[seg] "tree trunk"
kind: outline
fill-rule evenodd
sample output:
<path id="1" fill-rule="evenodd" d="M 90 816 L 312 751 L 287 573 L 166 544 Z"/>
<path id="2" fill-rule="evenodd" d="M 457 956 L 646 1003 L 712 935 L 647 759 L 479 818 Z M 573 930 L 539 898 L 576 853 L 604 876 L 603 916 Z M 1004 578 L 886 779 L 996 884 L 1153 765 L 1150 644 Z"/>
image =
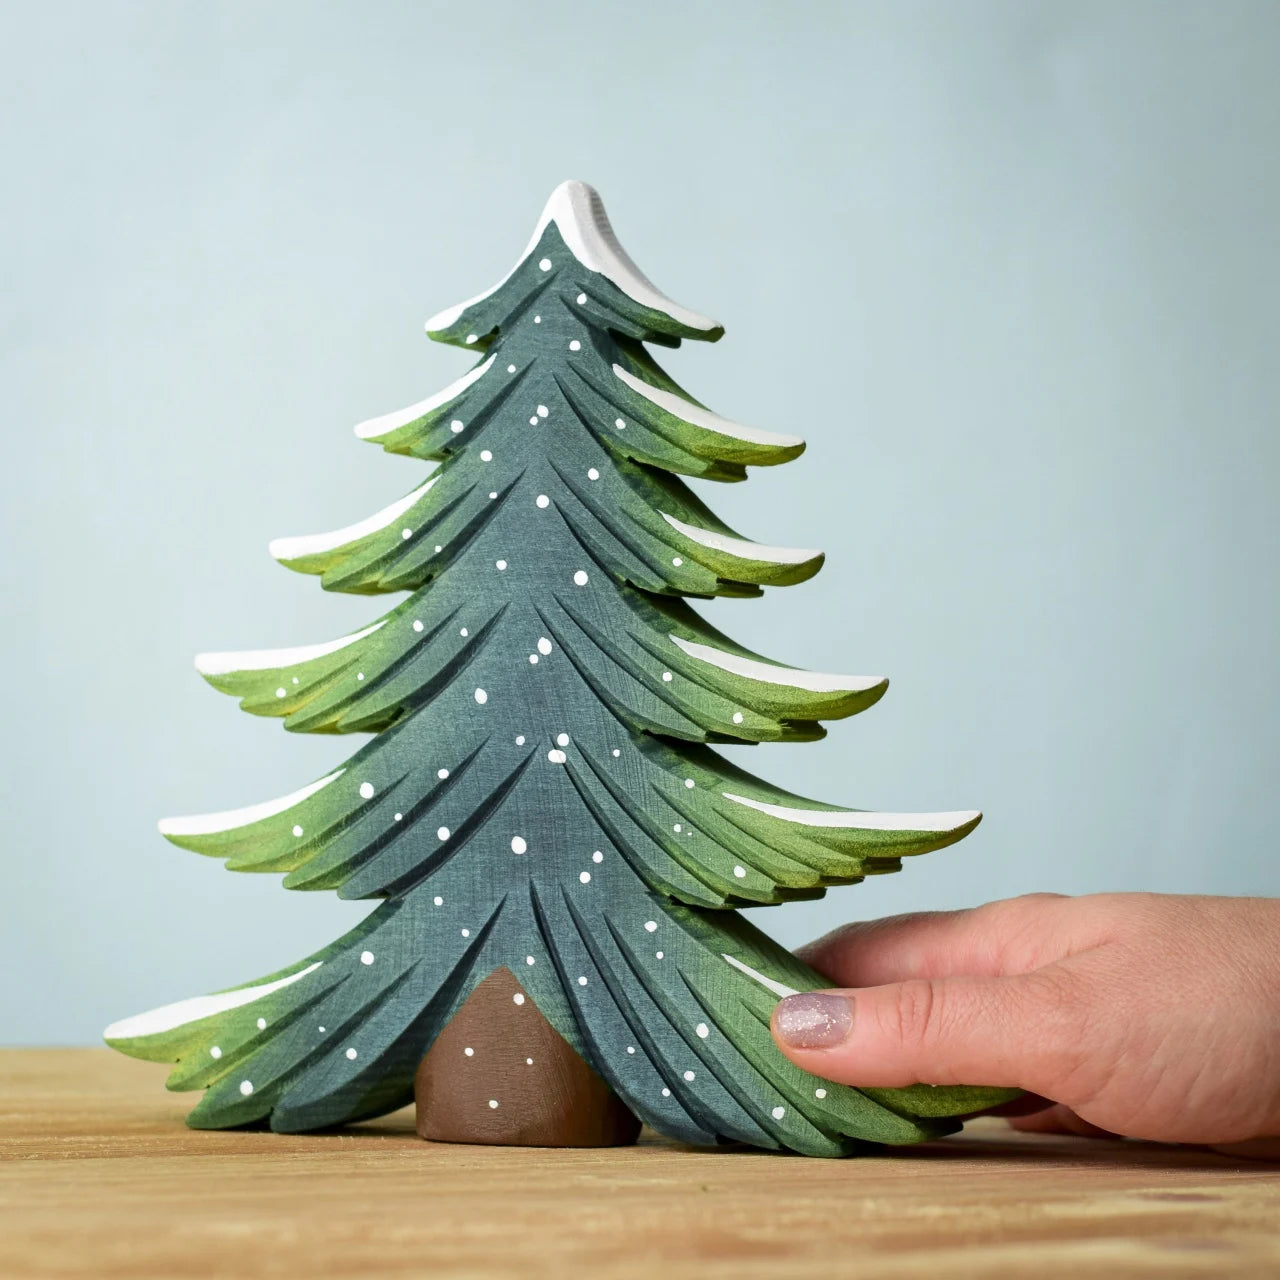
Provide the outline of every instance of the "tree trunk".
<path id="1" fill-rule="evenodd" d="M 463 1143 L 563 1147 L 625 1146 L 636 1141 L 641 1124 L 592 1069 L 551 1026 L 506 966 L 492 972 L 474 991 L 438 1037 L 416 1070 L 415 1089 L 418 1134 L 428 1140 Z"/>

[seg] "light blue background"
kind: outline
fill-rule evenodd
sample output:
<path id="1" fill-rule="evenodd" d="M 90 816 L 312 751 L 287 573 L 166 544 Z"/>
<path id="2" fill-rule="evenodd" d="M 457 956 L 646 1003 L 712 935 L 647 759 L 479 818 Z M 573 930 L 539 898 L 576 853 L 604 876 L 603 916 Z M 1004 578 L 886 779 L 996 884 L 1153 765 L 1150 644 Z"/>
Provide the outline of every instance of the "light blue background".
<path id="1" fill-rule="evenodd" d="M 424 316 L 492 284 L 512 264 L 552 186 L 573 175 L 601 188 L 624 243 L 662 288 L 729 327 L 719 347 L 692 344 L 665 362 L 691 392 L 725 414 L 809 438 L 801 461 L 710 495 L 719 513 L 750 537 L 828 549 L 821 578 L 759 601 L 716 603 L 709 617 L 749 646 L 794 665 L 891 675 L 888 698 L 817 745 L 753 749 L 752 768 L 818 799 L 886 809 L 982 806 L 988 818 L 972 838 L 890 877 L 755 917 L 789 944 L 846 919 L 1046 889 L 1280 893 L 1275 826 L 1280 730 L 1277 491 L 1280 321 L 1280 8 L 1271 3 L 484 3 L 48 3 L 6 6 L 0 22 L 0 374 L 3 386 L 3 746 L 0 1042 L 90 1043 L 108 1019 L 259 976 L 332 939 L 368 907 L 294 893 L 169 847 L 154 831 L 157 816 L 243 805 L 297 788 L 350 753 L 352 740 L 293 738 L 205 687 L 190 666 L 194 651 L 321 641 L 375 617 L 378 601 L 330 596 L 266 557 L 270 536 L 328 529 L 366 515 L 411 488 L 421 468 L 356 442 L 350 424 L 427 395 L 464 370 L 467 358 L 422 337 Z"/>

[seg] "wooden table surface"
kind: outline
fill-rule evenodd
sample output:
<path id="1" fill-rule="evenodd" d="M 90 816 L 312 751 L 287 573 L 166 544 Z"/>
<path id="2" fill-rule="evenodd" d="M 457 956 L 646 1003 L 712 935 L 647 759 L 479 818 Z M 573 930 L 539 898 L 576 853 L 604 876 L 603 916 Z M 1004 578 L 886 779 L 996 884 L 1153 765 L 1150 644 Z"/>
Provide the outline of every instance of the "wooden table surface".
<path id="1" fill-rule="evenodd" d="M 0 1050 L 0 1277 L 401 1277 L 735 1277 L 989 1277 L 1280 1276 L 1280 1166 L 1144 1144 L 1014 1135 L 996 1120 L 976 1121 L 962 1137 L 888 1156 L 834 1162 L 743 1151 L 704 1153 L 647 1138 L 638 1147 L 597 1151 L 514 1149 L 426 1144 L 415 1137 L 408 1111 L 338 1134 L 292 1137 L 260 1132 L 195 1132 L 181 1122 L 195 1095 L 167 1094 L 163 1069 L 96 1050 Z"/>

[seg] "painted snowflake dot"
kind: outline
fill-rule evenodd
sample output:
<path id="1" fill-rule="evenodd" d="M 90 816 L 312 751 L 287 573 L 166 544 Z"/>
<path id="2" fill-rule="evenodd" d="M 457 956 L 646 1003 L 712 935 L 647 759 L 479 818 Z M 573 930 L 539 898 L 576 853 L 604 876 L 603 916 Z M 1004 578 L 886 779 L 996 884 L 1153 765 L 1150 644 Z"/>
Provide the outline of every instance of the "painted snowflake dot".
<path id="1" fill-rule="evenodd" d="M 357 1050 L 353 1047 L 349 1047 L 345 1052 L 346 1059 L 354 1061 L 357 1058 L 358 1054 Z"/>
<path id="2" fill-rule="evenodd" d="M 412 537 L 412 529 L 408 528 L 404 528 L 401 535 L 403 540 L 407 540 Z"/>
<path id="3" fill-rule="evenodd" d="M 488 462 L 492 461 L 493 455 L 491 451 L 487 449 L 481 451 L 480 455 L 481 461 Z"/>
<path id="4" fill-rule="evenodd" d="M 535 426 L 539 424 L 539 420 L 535 414 L 529 418 L 530 425 L 535 425 Z"/>
<path id="5" fill-rule="evenodd" d="M 490 500 L 494 500 L 498 497 L 497 491 L 490 491 L 488 496 Z"/>
<path id="6" fill-rule="evenodd" d="M 693 789 L 695 786 L 695 781 L 689 777 L 684 780 L 684 786 L 688 789 Z"/>
<path id="7" fill-rule="evenodd" d="M 627 1046 L 626 1051 L 629 1055 L 635 1055 L 636 1050 L 634 1046 Z"/>
<path id="8" fill-rule="evenodd" d="M 658 928 L 656 921 L 649 920 L 645 922 L 644 926 L 645 930 L 651 933 L 655 932 Z"/>
<path id="9" fill-rule="evenodd" d="M 445 826 L 440 826 L 437 830 L 437 837 L 442 842 L 447 841 L 450 837 L 450 829 Z"/>
<path id="10" fill-rule="evenodd" d="M 588 983 L 588 980 L 586 976 L 580 976 L 577 980 L 579 986 L 585 987 Z"/>
<path id="11" fill-rule="evenodd" d="M 525 741 L 525 735 L 518 735 L 515 739 L 516 745 L 520 746 L 524 745 Z"/>
<path id="12" fill-rule="evenodd" d="M 696 1074 L 691 1070 L 687 1070 L 683 1073 L 683 1077 L 686 1081 L 691 1082 L 695 1080 Z"/>
<path id="13" fill-rule="evenodd" d="M 468 637 L 469 633 L 468 629 L 466 627 L 462 627 L 459 631 L 459 635 L 464 638 Z"/>
<path id="14" fill-rule="evenodd" d="M 569 745 L 569 734 L 562 732 L 557 735 L 556 740 L 557 745 L 563 747 Z"/>
<path id="15" fill-rule="evenodd" d="M 619 758 L 621 754 L 620 749 L 614 748 L 611 753 L 614 758 Z"/>
<path id="16" fill-rule="evenodd" d="M 671 1092 L 669 1088 L 664 1087 L 661 1092 L 661 1093 L 664 1098 L 668 1098 L 671 1096 Z"/>
<path id="17" fill-rule="evenodd" d="M 393 816 L 395 822 L 402 822 L 403 814 L 397 811 Z"/>
<path id="18" fill-rule="evenodd" d="M 742 712 L 735 712 L 732 718 L 733 724 L 741 724 L 744 718 Z"/>
<path id="19" fill-rule="evenodd" d="M 570 341 L 569 346 L 570 351 L 576 352 L 581 350 L 581 342 L 576 339 Z"/>
<path id="20" fill-rule="evenodd" d="M 365 950 L 360 954 L 360 960 L 362 964 L 368 966 L 373 964 L 375 959 L 374 955 L 371 951 Z"/>
<path id="21" fill-rule="evenodd" d="M 659 960 L 664 959 L 664 951 L 656 951 L 655 954 L 655 958 Z"/>
<path id="22" fill-rule="evenodd" d="M 591 878 L 591 873 L 584 871 L 579 874 L 579 881 L 584 885 L 590 882 Z"/>
<path id="23" fill-rule="evenodd" d="M 373 797 L 375 793 L 375 789 L 372 783 L 366 781 L 361 784 L 359 788 L 359 793 L 362 798 L 369 799 Z"/>
<path id="24" fill-rule="evenodd" d="M 580 293 L 577 297 L 576 301 L 578 305 L 582 305 L 586 303 L 587 299 L 587 295 L 584 293 Z"/>
<path id="25" fill-rule="evenodd" d="M 220 1059 L 222 1055 L 222 1049 L 216 1045 L 210 1048 L 210 1056 L 215 1059 Z"/>
<path id="26" fill-rule="evenodd" d="M 421 620 L 413 620 L 412 629 L 416 632 L 420 633 L 424 630 L 424 625 Z"/>
<path id="27" fill-rule="evenodd" d="M 433 899 L 434 905 L 438 907 L 442 905 L 444 900 L 442 896 L 437 895 Z"/>
<path id="28" fill-rule="evenodd" d="M 552 643 L 547 637 L 540 637 L 536 646 L 539 652 L 543 655 L 549 655 L 552 651 Z"/>
<path id="29" fill-rule="evenodd" d="M 825 1099 L 827 1095 L 827 1090 L 824 1088 L 815 1089 L 815 1097 L 818 1099 Z"/>
<path id="30" fill-rule="evenodd" d="M 496 568 L 500 571 L 504 571 L 507 567 L 507 561 L 504 559 L 500 559 L 495 562 Z"/>
<path id="31" fill-rule="evenodd" d="M 535 500 L 535 505 L 542 510 L 548 507 L 550 500 L 547 494 L 538 494 Z"/>
<path id="32" fill-rule="evenodd" d="M 450 425 L 451 431 L 456 434 L 461 432 L 464 428 L 464 423 L 459 420 L 453 420 Z"/>
<path id="33" fill-rule="evenodd" d="M 600 473 L 595 467 L 589 468 L 587 473 L 589 480 L 595 481 L 599 479 Z"/>
<path id="34" fill-rule="evenodd" d="M 740 865 L 735 865 L 733 868 L 733 873 L 736 878 L 745 878 L 746 874 L 745 868 Z"/>
<path id="35" fill-rule="evenodd" d="M 547 755 L 548 761 L 554 764 L 564 764 L 567 759 L 565 752 L 561 750 L 552 748 Z"/>
<path id="36" fill-rule="evenodd" d="M 470 938 L 470 930 L 467 928 L 462 928 L 460 931 L 461 936 L 464 938 Z"/>
<path id="37" fill-rule="evenodd" d="M 598 864 L 603 862 L 603 855 L 602 851 L 598 850 L 593 852 L 592 857 L 593 862 Z"/>
<path id="38" fill-rule="evenodd" d="M 500 1106 L 498 1100 L 494 1099 L 489 1099 L 488 1105 L 490 1109 L 496 1109 Z"/>
<path id="39" fill-rule="evenodd" d="M 528 655 L 528 660 L 531 665 L 537 665 L 539 661 L 539 656 L 536 653 Z"/>
<path id="40" fill-rule="evenodd" d="M 547 406 L 543 404 L 539 404 L 536 409 L 537 416 L 546 419 L 549 415 L 549 410 Z"/>
<path id="41" fill-rule="evenodd" d="M 673 678 L 672 672 L 668 671 L 664 671 L 662 674 L 662 680 L 665 682 L 671 682 Z"/>
<path id="42" fill-rule="evenodd" d="M 534 319 L 534 323 L 539 324 L 541 323 L 541 315 L 535 315 Z"/>
<path id="43" fill-rule="evenodd" d="M 474 1049 L 471 1047 L 464 1047 L 464 1055 L 468 1057 L 474 1056 Z"/>
<path id="44" fill-rule="evenodd" d="M 786 1113 L 785 1108 L 781 1106 L 777 1106 L 772 1109 L 771 1115 L 774 1119 L 779 1120 L 783 1119 Z"/>
<path id="45" fill-rule="evenodd" d="M 513 837 L 510 842 L 510 847 L 513 853 L 520 855 L 524 854 L 527 850 L 527 843 L 523 837 L 518 835 Z"/>
<path id="46" fill-rule="evenodd" d="M 473 695 L 474 699 L 477 704 L 484 705 L 488 700 L 488 693 L 482 688 L 476 688 Z"/>
<path id="47" fill-rule="evenodd" d="M 586 585 L 589 581 L 588 574 L 583 570 L 579 570 L 574 573 L 573 578 L 575 585 L 582 586 Z"/>
<path id="48" fill-rule="evenodd" d="M 513 995 L 513 1001 L 517 1006 L 525 1004 L 525 997 L 523 993 L 518 992 Z"/>
<path id="49" fill-rule="evenodd" d="M 624 420 L 620 418 L 615 419 L 615 424 L 616 428 L 620 430 L 625 429 L 626 425 Z"/>
<path id="50" fill-rule="evenodd" d="M 292 829 L 292 834 L 296 837 L 301 837 L 304 833 L 303 828 L 299 825 L 295 825 Z"/>
<path id="51" fill-rule="evenodd" d="M 709 1033 L 709 1026 L 705 1023 L 700 1023 L 695 1027 L 695 1032 L 698 1037 L 704 1039 L 708 1037 Z"/>
<path id="52" fill-rule="evenodd" d="M 526 1064 L 532 1066 L 534 1061 L 532 1058 L 526 1058 Z"/>
<path id="53" fill-rule="evenodd" d="M 533 966 L 536 962 L 534 956 L 528 955 L 525 959 L 526 965 Z"/>
<path id="54" fill-rule="evenodd" d="M 539 269 L 545 272 L 551 270 L 551 260 L 545 257 L 539 261 Z"/>
<path id="55" fill-rule="evenodd" d="M 239 1088 L 240 1093 L 244 1096 L 250 1096 L 253 1092 L 254 1086 L 249 1080 L 245 1080 L 240 1083 Z"/>
<path id="56" fill-rule="evenodd" d="M 448 768 L 441 768 L 437 770 L 437 777 L 442 780 L 447 779 L 450 775 Z"/>
<path id="57" fill-rule="evenodd" d="M 279 687 L 276 691 L 277 698 L 283 698 L 287 696 L 287 690 L 283 687 Z"/>
<path id="58" fill-rule="evenodd" d="M 267 1024 L 265 1019 L 261 1017 L 257 1019 L 256 1025 L 259 1030 L 263 1030 L 266 1028 Z"/>
<path id="59" fill-rule="evenodd" d="M 516 371 L 516 367 L 514 364 L 510 364 L 506 367 L 509 374 L 514 374 Z"/>

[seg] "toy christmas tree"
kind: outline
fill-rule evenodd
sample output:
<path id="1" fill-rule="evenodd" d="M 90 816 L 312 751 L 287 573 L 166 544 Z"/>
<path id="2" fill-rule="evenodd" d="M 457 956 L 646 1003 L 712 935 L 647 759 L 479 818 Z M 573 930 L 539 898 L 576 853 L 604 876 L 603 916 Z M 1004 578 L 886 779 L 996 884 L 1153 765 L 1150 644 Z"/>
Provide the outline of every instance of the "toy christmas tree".
<path id="1" fill-rule="evenodd" d="M 306 1131 L 376 1116 L 415 1099 L 423 1135 L 468 1141 L 588 1145 L 632 1140 L 641 1122 L 688 1143 L 738 1142 L 821 1155 L 845 1154 L 861 1141 L 907 1143 L 944 1133 L 996 1091 L 963 1089 L 857 1090 L 817 1080 L 788 1063 L 770 1040 L 769 1014 L 781 994 L 824 986 L 820 978 L 733 910 L 816 896 L 960 839 L 979 822 L 979 813 L 890 814 L 841 809 L 793 796 L 734 767 L 708 744 L 816 740 L 822 721 L 856 714 L 882 697 L 886 680 L 797 671 L 750 653 L 700 619 L 683 597 L 750 596 L 813 576 L 823 555 L 749 542 L 719 521 L 678 477 L 744 480 L 747 468 L 796 458 L 803 441 L 738 425 L 695 403 L 660 370 L 642 344 L 719 339 L 722 327 L 661 295 L 619 246 L 596 192 L 572 181 L 556 188 L 519 263 L 497 287 L 428 321 L 429 336 L 478 353 L 473 369 L 429 399 L 357 426 L 359 437 L 435 467 L 409 494 L 374 516 L 334 533 L 276 541 L 273 555 L 334 591 L 405 594 L 388 613 L 352 636 L 295 649 L 201 655 L 196 665 L 211 684 L 294 731 L 374 734 L 342 767 L 290 795 L 245 809 L 160 823 L 170 841 L 244 871 L 285 873 L 284 885 L 380 903 L 358 928 L 314 955 L 246 986 L 164 1007 L 108 1027 L 107 1042 L 134 1056 L 177 1063 L 168 1087 L 206 1091 L 188 1119 L 197 1128 L 269 1123 L 275 1131 Z"/>

